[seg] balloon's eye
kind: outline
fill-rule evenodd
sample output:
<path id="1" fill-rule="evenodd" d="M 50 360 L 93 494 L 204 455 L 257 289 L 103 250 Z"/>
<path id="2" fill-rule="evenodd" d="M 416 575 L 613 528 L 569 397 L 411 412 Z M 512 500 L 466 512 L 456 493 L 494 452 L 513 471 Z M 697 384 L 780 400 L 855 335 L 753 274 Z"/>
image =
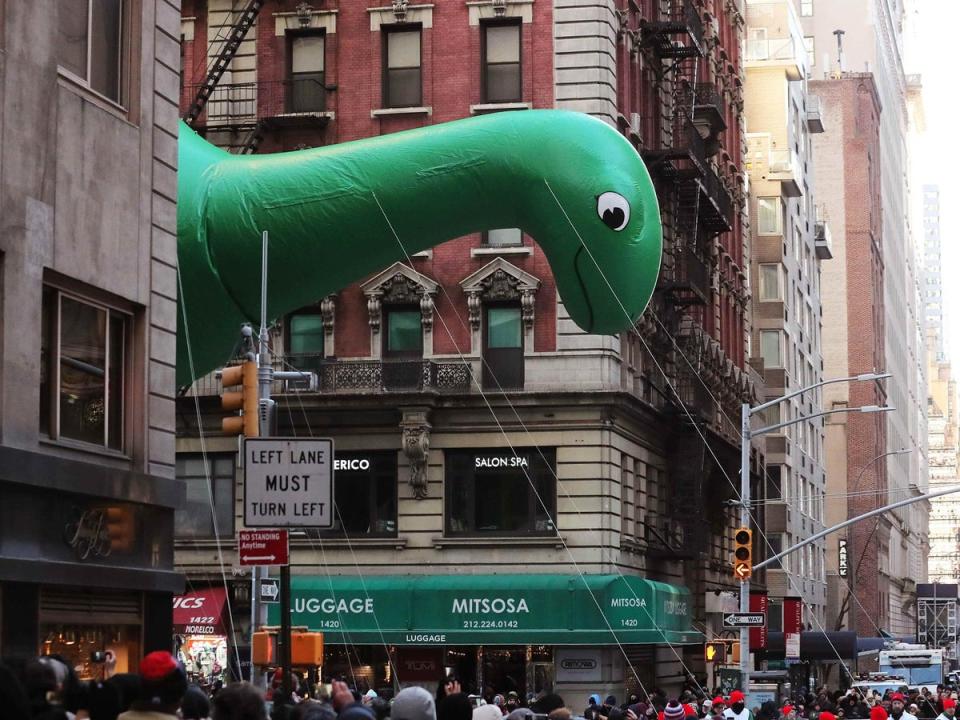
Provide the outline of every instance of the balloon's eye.
<path id="1" fill-rule="evenodd" d="M 605 225 L 615 231 L 620 231 L 628 224 L 630 217 L 630 206 L 627 200 L 617 192 L 607 191 L 598 196 L 597 201 L 597 209 L 598 215 Z"/>

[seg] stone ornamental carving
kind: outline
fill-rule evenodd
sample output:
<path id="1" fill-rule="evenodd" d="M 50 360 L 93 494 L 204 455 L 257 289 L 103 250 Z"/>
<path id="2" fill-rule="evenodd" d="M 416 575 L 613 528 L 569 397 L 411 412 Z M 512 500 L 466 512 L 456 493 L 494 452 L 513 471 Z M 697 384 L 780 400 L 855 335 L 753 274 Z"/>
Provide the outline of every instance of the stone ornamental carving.
<path id="1" fill-rule="evenodd" d="M 492 4 L 494 11 L 496 17 L 503 17 L 506 12 L 506 0 L 492 0 Z"/>
<path id="2" fill-rule="evenodd" d="M 405 22 L 407 11 L 409 3 L 408 0 L 392 0 L 392 9 L 397 22 Z"/>
<path id="3" fill-rule="evenodd" d="M 403 415 L 400 425 L 402 432 L 402 450 L 409 463 L 410 470 L 409 481 L 414 497 L 419 500 L 428 497 L 427 471 L 430 442 L 430 432 L 432 427 L 429 421 L 429 411 L 421 408 L 402 409 Z"/>
<path id="4" fill-rule="evenodd" d="M 335 317 L 336 299 L 334 294 L 325 296 L 321 302 L 320 307 L 325 337 L 329 337 L 333 334 Z"/>
<path id="5" fill-rule="evenodd" d="M 540 284 L 540 280 L 501 258 L 497 258 L 462 281 L 461 285 L 467 297 L 469 323 L 474 331 L 479 331 L 481 324 L 483 302 L 519 301 L 521 306 L 521 314 L 526 330 L 532 329 L 535 317 L 535 296 Z"/>
<path id="6" fill-rule="evenodd" d="M 372 278 L 361 286 L 367 298 L 368 321 L 372 331 L 378 333 L 382 325 L 382 305 L 414 305 L 420 308 L 422 326 L 427 333 L 432 331 L 436 296 L 440 286 L 434 281 L 402 263 L 398 262 Z"/>

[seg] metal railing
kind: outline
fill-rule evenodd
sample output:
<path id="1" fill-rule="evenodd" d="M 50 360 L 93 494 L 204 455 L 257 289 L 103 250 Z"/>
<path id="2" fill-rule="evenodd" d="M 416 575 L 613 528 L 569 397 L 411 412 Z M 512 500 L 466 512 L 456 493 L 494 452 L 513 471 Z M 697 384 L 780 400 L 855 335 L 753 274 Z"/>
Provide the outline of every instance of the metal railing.
<path id="1" fill-rule="evenodd" d="M 334 360 L 315 355 L 300 355 L 288 354 L 282 358 L 281 364 L 287 369 L 292 368 L 316 373 L 318 377 L 318 393 L 366 393 L 435 391 L 440 392 L 466 392 L 470 390 L 471 380 L 471 369 L 469 364 L 461 362 L 440 362 L 428 360 L 385 359 L 381 360 Z M 303 390 L 305 385 L 294 381 L 289 381 L 286 389 L 292 391 Z"/>
<path id="2" fill-rule="evenodd" d="M 290 116 L 314 116 L 326 112 L 326 87 L 323 80 L 323 73 L 284 81 L 268 81 L 218 84 L 212 91 L 197 122 L 209 127 L 254 124 L 258 118 Z M 189 104 L 201 86 L 185 84 L 181 89 L 181 106 Z"/>

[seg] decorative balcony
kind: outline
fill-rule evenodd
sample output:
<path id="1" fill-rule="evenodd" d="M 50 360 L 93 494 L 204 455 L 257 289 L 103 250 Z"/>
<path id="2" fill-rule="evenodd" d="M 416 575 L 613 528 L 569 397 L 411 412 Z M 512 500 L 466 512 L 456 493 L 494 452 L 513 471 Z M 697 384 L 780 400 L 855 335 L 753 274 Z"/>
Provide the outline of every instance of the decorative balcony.
<path id="1" fill-rule="evenodd" d="M 337 360 L 314 355 L 295 355 L 287 354 L 281 362 L 285 369 L 293 368 L 317 373 L 318 379 L 318 392 L 324 394 L 406 392 L 469 392 L 471 385 L 471 370 L 470 365 L 462 362 L 438 362 L 427 360 Z M 304 391 L 305 382 L 289 381 L 285 390 L 289 392 Z"/>
<path id="2" fill-rule="evenodd" d="M 642 47 L 652 49 L 657 57 L 678 59 L 703 57 L 705 53 L 704 32 L 702 20 L 692 0 L 673 0 L 670 10 L 661 14 L 656 21 L 645 21 L 641 22 Z"/>
<path id="3" fill-rule="evenodd" d="M 816 211 L 816 218 L 814 228 L 814 236 L 816 257 L 821 260 L 828 260 L 833 258 L 832 249 L 832 238 L 829 226 L 824 213 L 823 206 L 817 206 Z"/>
<path id="4" fill-rule="evenodd" d="M 786 197 L 799 197 L 803 195 L 803 171 L 797 154 L 791 149 L 771 149 L 769 155 L 767 180 L 781 182 L 781 193 Z"/>
<path id="5" fill-rule="evenodd" d="M 212 90 L 202 113 L 194 123 L 194 127 L 203 127 L 209 130 L 249 130 L 258 126 L 277 127 L 291 126 L 304 127 L 323 127 L 333 115 L 327 109 L 326 96 L 328 91 L 323 81 L 322 72 L 311 76 L 284 81 L 267 81 L 247 83 L 219 84 Z M 195 96 L 200 87 L 187 85 L 181 88 L 182 102 Z"/>
<path id="6" fill-rule="evenodd" d="M 802 27 L 793 5 L 793 0 L 751 0 L 747 9 L 747 16 L 745 69 L 754 68 L 782 68 L 789 81 L 803 80 L 807 75 L 807 56 Z"/>

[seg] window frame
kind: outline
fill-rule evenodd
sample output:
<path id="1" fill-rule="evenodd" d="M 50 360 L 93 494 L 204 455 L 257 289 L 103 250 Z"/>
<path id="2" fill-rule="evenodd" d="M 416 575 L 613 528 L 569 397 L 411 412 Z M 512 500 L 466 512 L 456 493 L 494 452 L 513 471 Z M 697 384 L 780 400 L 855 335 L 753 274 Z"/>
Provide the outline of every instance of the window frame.
<path id="1" fill-rule="evenodd" d="M 758 302 L 783 302 L 784 284 L 784 275 L 781 263 L 758 263 Z M 764 269 L 774 268 L 776 273 L 776 292 L 774 296 L 769 296 L 764 293 L 767 286 L 764 280 Z"/>
<path id="2" fill-rule="evenodd" d="M 306 308 L 302 308 L 286 315 L 284 319 L 283 345 L 284 349 L 284 360 L 289 366 L 298 370 L 318 372 L 327 356 L 327 332 L 323 324 L 323 313 L 319 307 L 312 306 Z M 320 352 L 306 353 L 296 353 L 292 351 L 293 331 L 292 333 L 293 319 L 299 316 L 314 316 L 321 319 L 321 336 L 322 348 Z"/>
<path id="3" fill-rule="evenodd" d="M 287 90 L 285 94 L 284 111 L 290 113 L 326 112 L 327 108 L 326 87 L 326 65 L 327 43 L 326 30 L 322 28 L 305 28 L 303 29 L 292 29 L 286 31 L 286 41 L 287 53 L 285 74 Z M 323 70 L 318 73 L 322 76 L 321 88 L 322 108 L 301 110 L 294 107 L 294 90 L 296 79 L 293 69 L 294 53 L 294 46 L 296 39 L 306 37 L 320 37 L 323 42 Z M 300 75 L 317 75 L 317 72 L 300 73 Z"/>
<path id="4" fill-rule="evenodd" d="M 519 228 L 497 228 L 490 230 L 482 231 L 482 244 L 484 247 L 495 248 L 515 248 L 524 246 L 524 236 L 522 230 Z M 490 233 L 498 231 L 504 231 L 506 230 L 516 230 L 519 234 L 519 241 L 514 243 L 490 243 Z"/>
<path id="5" fill-rule="evenodd" d="M 764 360 L 765 364 L 765 368 L 780 369 L 786 369 L 784 365 L 784 351 L 783 334 L 780 330 L 772 329 L 759 329 L 759 343 L 761 356 Z M 773 364 L 767 365 L 764 349 L 764 335 L 773 334 L 777 336 L 779 360 L 779 364 Z"/>
<path id="6" fill-rule="evenodd" d="M 499 448 L 452 449 L 444 451 L 444 537 L 553 537 L 559 534 L 557 526 L 557 448 L 518 448 L 512 451 Z M 516 530 L 478 530 L 473 526 L 459 531 L 452 528 L 452 511 L 455 506 L 463 510 L 463 518 L 475 524 L 476 515 L 478 478 L 475 464 L 477 456 L 490 456 L 499 454 L 509 457 L 519 456 L 528 458 L 527 468 L 518 468 L 520 482 L 524 483 L 526 491 L 528 529 Z M 456 496 L 449 485 L 460 477 L 454 479 L 451 474 L 463 468 L 457 468 L 458 463 L 464 463 L 464 467 L 471 468 L 470 483 L 466 490 L 466 502 L 463 506 L 455 504 Z M 536 529 L 537 516 L 541 506 L 533 487 L 539 481 L 550 485 L 549 493 L 540 492 L 540 496 L 547 508 L 548 522 L 552 527 L 541 530 Z M 543 477 L 534 477 L 533 473 L 536 462 L 546 464 L 540 468 Z"/>
<path id="7" fill-rule="evenodd" d="M 47 293 L 51 294 L 52 299 L 49 317 L 45 317 L 47 336 L 43 341 L 47 347 L 48 358 L 47 377 L 39 380 L 40 406 L 47 405 L 46 416 L 41 409 L 38 423 L 40 436 L 53 442 L 125 457 L 128 455 L 128 432 L 127 425 L 130 413 L 129 400 L 133 351 L 132 346 L 135 320 L 133 312 L 119 306 L 49 282 L 44 282 L 41 315 L 46 316 L 48 308 L 44 307 Z M 88 306 L 105 313 L 104 370 L 104 439 L 101 444 L 64 435 L 62 430 L 61 389 L 62 302 L 64 297 L 74 302 Z M 118 426 L 120 436 L 117 446 L 111 446 L 110 428 L 111 378 L 111 320 L 114 316 L 122 320 L 123 333 L 120 364 L 119 410 L 121 415 Z M 42 396 L 45 381 L 47 385 L 46 399 Z M 44 329 L 41 322 L 41 334 Z"/>
<path id="8" fill-rule="evenodd" d="M 518 103 L 523 102 L 523 24 L 521 18 L 498 18 L 482 20 L 480 25 L 481 33 L 481 92 L 484 103 L 499 104 Z M 489 92 L 489 72 L 490 64 L 487 59 L 488 38 L 487 33 L 488 29 L 494 27 L 517 27 L 517 52 L 518 58 L 516 63 L 494 63 L 494 65 L 517 65 L 518 90 L 516 98 L 491 100 Z"/>
<path id="9" fill-rule="evenodd" d="M 523 390 L 525 382 L 526 341 L 522 306 L 519 299 L 499 302 L 484 302 L 482 310 L 481 339 L 482 377 L 482 385 L 488 389 Z M 489 321 L 490 311 L 499 309 L 516 309 L 520 325 L 520 338 L 519 347 L 489 347 Z M 511 362 L 518 362 L 520 367 L 514 368 L 516 375 L 511 374 L 505 377 L 503 372 L 497 373 L 493 371 L 495 366 L 502 368 L 511 354 L 518 357 Z M 515 377 L 519 382 L 513 383 Z"/>
<path id="10" fill-rule="evenodd" d="M 783 206 L 780 196 L 757 196 L 757 234 L 761 236 L 783 236 Z M 776 206 L 776 211 L 774 216 L 776 221 L 775 223 L 776 227 L 772 230 L 763 228 L 761 209 L 761 203 L 764 201 L 774 201 Z"/>
<path id="11" fill-rule="evenodd" d="M 381 75 L 382 80 L 381 95 L 381 101 L 383 109 L 396 109 L 418 107 L 423 106 L 423 28 L 421 23 L 398 23 L 388 26 L 384 25 L 381 29 L 383 38 L 382 42 Z M 418 36 L 419 58 L 417 67 L 419 74 L 419 96 L 417 102 L 410 104 L 394 104 L 390 97 L 390 78 L 389 51 L 390 35 L 416 32 Z M 394 68 L 398 69 L 412 69 L 410 68 Z"/>
<path id="12" fill-rule="evenodd" d="M 382 310 L 381 355 L 382 360 L 423 360 L 425 348 L 423 333 L 422 312 L 419 306 L 409 304 L 385 305 Z M 419 318 L 420 338 L 419 350 L 390 350 L 389 345 L 390 323 L 391 314 L 400 312 L 415 312 Z"/>
<path id="13" fill-rule="evenodd" d="M 101 99 L 125 111 L 128 109 L 127 97 L 130 68 L 128 60 L 131 42 L 129 29 L 133 13 L 129 0 L 118 0 L 119 8 L 117 54 L 117 76 L 116 99 L 94 87 L 91 77 L 93 60 L 91 51 L 93 20 L 93 10 L 94 0 L 87 0 L 86 39 L 86 64 L 84 76 L 60 63 L 58 58 L 58 71 Z"/>
<path id="14" fill-rule="evenodd" d="M 385 519 L 377 517 L 378 484 L 381 479 L 388 478 L 392 484 L 392 504 L 393 516 L 385 520 L 392 520 L 393 530 L 348 531 L 341 522 L 343 515 L 339 510 L 339 506 L 335 506 L 332 529 L 307 529 L 308 536 L 320 539 L 371 537 L 369 538 L 398 538 L 399 512 L 399 463 L 396 451 L 352 451 L 336 452 L 334 460 L 365 458 L 372 460 L 369 470 L 344 470 L 334 472 L 346 472 L 352 475 L 366 473 L 369 491 L 368 506 L 368 519 L 372 529 L 377 520 Z M 333 503 L 337 503 L 336 490 L 342 484 L 335 481 Z"/>
<path id="15" fill-rule="evenodd" d="M 814 14 L 814 0 L 800 0 L 799 15 L 802 17 L 812 17 Z"/>
<path id="16" fill-rule="evenodd" d="M 237 489 L 237 455 L 232 452 L 184 452 L 177 454 L 176 461 L 185 460 L 199 460 L 206 465 L 203 476 L 181 474 L 178 466 L 176 472 L 177 480 L 186 484 L 191 481 L 210 481 L 209 492 L 213 494 L 214 517 L 219 506 L 218 486 L 217 480 L 221 480 L 223 486 L 229 487 L 229 497 L 222 501 L 227 503 L 230 529 L 220 527 L 219 521 L 215 526 L 211 517 L 206 518 L 210 525 L 210 534 L 183 534 L 175 521 L 174 528 L 175 541 L 209 540 L 234 536 L 237 524 L 236 511 Z M 232 472 L 229 478 L 214 473 L 217 461 L 229 462 Z"/>

